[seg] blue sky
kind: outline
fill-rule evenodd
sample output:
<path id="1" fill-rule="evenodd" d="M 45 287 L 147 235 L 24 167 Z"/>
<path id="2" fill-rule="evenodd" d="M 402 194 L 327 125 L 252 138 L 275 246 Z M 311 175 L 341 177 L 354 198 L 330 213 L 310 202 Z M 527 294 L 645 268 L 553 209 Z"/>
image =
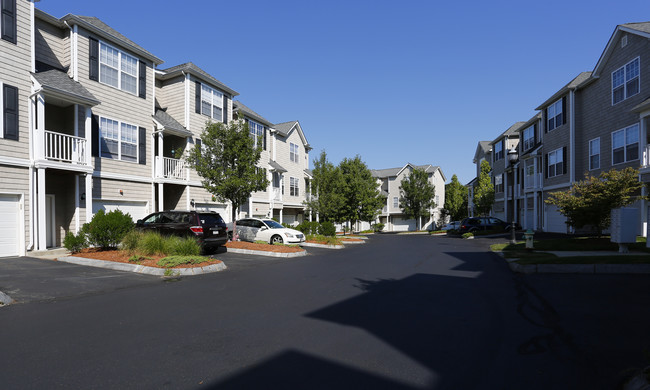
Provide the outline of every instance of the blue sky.
<path id="1" fill-rule="evenodd" d="M 473 154 L 479 140 L 492 140 L 515 122 L 529 120 L 539 105 L 582 71 L 592 70 L 617 24 L 650 20 L 650 4 L 647 0 L 609 1 L 440 1 L 250 1 L 135 1 L 41 0 L 36 7 L 57 17 L 70 13 L 97 17 L 166 62 L 159 67 L 164 69 L 190 60 L 241 94 L 236 98 L 274 123 L 299 120 L 312 147 L 311 161 L 324 149 L 332 163 L 359 154 L 370 168 L 379 169 L 402 166 L 406 163 L 440 165 L 448 180 L 456 173 L 463 184 L 474 178 Z"/>

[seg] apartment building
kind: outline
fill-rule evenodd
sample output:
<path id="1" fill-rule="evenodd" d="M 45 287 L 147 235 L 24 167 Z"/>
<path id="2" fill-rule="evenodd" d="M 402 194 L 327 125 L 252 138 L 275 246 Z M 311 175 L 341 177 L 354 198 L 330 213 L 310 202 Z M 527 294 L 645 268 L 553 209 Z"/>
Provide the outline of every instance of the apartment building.
<path id="1" fill-rule="evenodd" d="M 492 211 L 493 216 L 508 221 L 512 220 L 514 206 L 513 199 L 513 191 L 515 179 L 514 168 L 509 158 L 509 152 L 517 147 L 519 142 L 519 135 L 518 131 L 525 122 L 517 122 L 510 127 L 490 143 L 492 161 L 491 162 L 491 177 L 495 192 L 495 199 Z"/>
<path id="2" fill-rule="evenodd" d="M 478 215 L 473 202 L 475 189 L 478 184 L 478 178 L 480 174 L 480 167 L 483 160 L 488 161 L 491 165 L 492 157 L 492 148 L 491 141 L 479 141 L 476 148 L 475 154 L 473 160 L 473 164 L 475 164 L 476 170 L 476 177 L 464 186 L 468 189 L 468 216 L 472 217 Z"/>
<path id="3" fill-rule="evenodd" d="M 230 122 L 235 115 L 232 100 L 238 93 L 191 62 L 165 69 L 158 69 L 162 60 L 95 17 L 68 14 L 58 18 L 36 9 L 33 2 L 25 0 L 7 0 L 0 4 L 3 17 L 0 21 L 0 105 L 4 111 L 0 118 L 0 221 L 0 256 L 24 255 L 29 251 L 61 246 L 66 232 L 76 232 L 98 211 L 119 209 L 130 214 L 134 220 L 161 209 L 201 209 L 218 211 L 228 219 L 231 205 L 221 203 L 204 189 L 197 174 L 184 163 L 183 156 L 191 148 L 201 146 L 201 131 L 208 121 Z M 280 150 L 286 142 L 287 152 L 267 150 L 264 164 L 270 163 L 271 152 L 294 163 L 290 176 L 301 179 L 296 191 L 294 179 L 287 184 L 289 215 L 299 219 L 300 194 L 306 194 L 309 146 L 298 122 L 277 125 L 277 130 L 261 121 Z M 250 206 L 245 215 L 254 215 Z"/>
<path id="4" fill-rule="evenodd" d="M 423 169 L 428 175 L 429 182 L 435 186 L 435 206 L 430 210 L 428 218 L 422 219 L 421 223 L 422 229 L 430 230 L 436 227 L 436 223 L 440 218 L 440 213 L 445 201 L 445 185 L 446 177 L 439 166 L 427 165 L 418 166 L 408 163 L 404 167 L 375 170 L 371 170 L 372 175 L 376 178 L 378 187 L 380 191 L 386 198 L 386 204 L 383 208 L 378 216 L 378 222 L 385 224 L 384 231 L 413 231 L 417 229 L 418 221 L 404 215 L 400 207 L 399 199 L 401 196 L 400 186 L 403 179 L 409 176 L 414 169 Z"/>

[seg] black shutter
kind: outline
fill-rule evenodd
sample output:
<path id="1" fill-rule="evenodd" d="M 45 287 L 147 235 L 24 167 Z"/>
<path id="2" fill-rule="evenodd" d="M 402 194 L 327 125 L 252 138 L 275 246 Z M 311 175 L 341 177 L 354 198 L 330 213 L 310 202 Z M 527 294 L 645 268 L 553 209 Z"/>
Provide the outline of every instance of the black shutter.
<path id="1" fill-rule="evenodd" d="M 195 83 L 195 112 L 199 114 L 201 113 L 201 83 L 197 81 Z"/>
<path id="2" fill-rule="evenodd" d="M 228 100 L 226 95 L 223 95 L 223 123 L 226 124 L 228 123 L 228 104 L 227 102 Z"/>
<path id="3" fill-rule="evenodd" d="M 17 33 L 16 10 L 16 0 L 2 0 L 1 5 L 2 10 L 1 11 L 2 18 L 1 19 L 1 26 L 2 30 L 1 37 L 2 39 L 15 44 L 17 43 Z"/>
<path id="4" fill-rule="evenodd" d="M 548 131 L 548 108 L 546 108 L 543 113 L 542 117 L 543 121 L 544 133 L 547 133 Z"/>
<path id="5" fill-rule="evenodd" d="M 533 145 L 537 145 L 538 141 L 538 127 L 536 123 L 533 126 L 533 136 L 534 134 L 533 141 Z"/>
<path id="6" fill-rule="evenodd" d="M 267 150 L 267 128 L 265 127 L 263 127 L 263 150 Z"/>
<path id="7" fill-rule="evenodd" d="M 548 153 L 546 154 L 544 154 L 544 164 L 543 169 L 545 174 L 545 178 L 548 178 Z"/>
<path id="8" fill-rule="evenodd" d="M 139 164 L 146 165 L 146 128 L 142 127 L 139 127 Z"/>
<path id="9" fill-rule="evenodd" d="M 566 104 L 566 97 L 565 95 L 562 99 L 562 124 L 566 124 L 567 117 Z"/>
<path id="10" fill-rule="evenodd" d="M 99 44 L 97 39 L 91 37 L 89 40 L 89 80 L 99 81 Z"/>
<path id="11" fill-rule="evenodd" d="M 97 115 L 92 115 L 92 119 L 91 140 L 92 144 L 91 152 L 92 156 L 97 157 L 99 156 L 99 142 L 100 144 L 99 135 L 99 119 Z"/>
<path id="12" fill-rule="evenodd" d="M 196 137 L 195 148 L 198 148 L 198 152 L 196 164 L 198 165 L 199 164 L 198 155 L 202 154 L 201 153 L 202 142 L 201 139 L 197 138 Z"/>
<path id="13" fill-rule="evenodd" d="M 147 84 L 146 80 L 147 76 L 147 66 L 145 62 L 141 60 L 139 60 L 139 97 L 146 99 L 146 94 Z"/>
<path id="14" fill-rule="evenodd" d="M 3 99 L 4 105 L 3 110 L 4 138 L 8 139 L 17 140 L 19 136 L 18 131 L 18 88 L 4 84 L 3 89 Z"/>
<path id="15" fill-rule="evenodd" d="M 563 156 L 563 174 L 566 174 L 567 172 L 567 148 L 565 147 L 564 146 L 562 150 Z"/>

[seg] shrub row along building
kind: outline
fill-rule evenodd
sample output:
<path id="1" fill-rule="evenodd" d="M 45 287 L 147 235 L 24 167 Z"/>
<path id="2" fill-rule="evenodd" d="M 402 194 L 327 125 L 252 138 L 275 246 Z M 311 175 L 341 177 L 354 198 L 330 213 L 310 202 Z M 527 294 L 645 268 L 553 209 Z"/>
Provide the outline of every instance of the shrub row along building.
<path id="1" fill-rule="evenodd" d="M 99 210 L 121 209 L 135 220 L 155 211 L 166 209 L 198 209 L 219 211 L 226 220 L 231 216 L 229 205 L 220 203 L 201 186 L 200 177 L 184 163 L 182 156 L 188 149 L 201 146 L 201 133 L 208 120 L 227 123 L 242 117 L 247 121 L 253 134 L 261 137 L 263 151 L 259 166 L 266 169 L 269 185 L 266 191 L 255 193 L 240 210 L 240 216 L 272 217 L 290 223 L 306 218 L 303 202 L 309 195 L 309 152 L 311 148 L 298 121 L 274 124 L 235 99 L 237 92 L 191 62 L 159 70 L 163 61 L 95 17 L 72 15 L 57 18 L 35 8 L 31 0 L 2 0 L 0 27 L 0 107 L 0 256 L 24 255 L 29 251 L 59 246 L 67 231 L 75 232 Z"/>
<path id="2" fill-rule="evenodd" d="M 492 168 L 491 174 L 496 193 L 491 215 L 508 221 L 515 220 L 525 228 L 540 231 L 565 233 L 570 231 L 565 218 L 555 206 L 544 203 L 550 192 L 565 190 L 588 174 L 596 176 L 604 171 L 632 167 L 640 169 L 639 181 L 650 182 L 650 147 L 648 139 L 648 128 L 650 109 L 650 22 L 618 25 L 614 31 L 593 71 L 580 73 L 535 109 L 537 113 L 526 122 L 517 122 L 493 140 L 479 142 L 474 157 L 478 177 L 481 161 L 487 160 Z M 647 201 L 640 200 L 631 206 L 638 209 L 638 233 L 645 235 L 648 216 Z M 468 184 L 470 216 L 476 214 L 471 201 L 477 178 Z"/>

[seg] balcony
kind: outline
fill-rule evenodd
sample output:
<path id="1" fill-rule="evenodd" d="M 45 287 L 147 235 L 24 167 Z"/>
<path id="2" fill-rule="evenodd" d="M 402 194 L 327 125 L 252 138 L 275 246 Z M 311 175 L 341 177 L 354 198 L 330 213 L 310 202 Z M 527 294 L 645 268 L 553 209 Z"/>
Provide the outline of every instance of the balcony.
<path id="1" fill-rule="evenodd" d="M 188 180 L 188 176 L 187 167 L 185 161 L 178 159 L 156 156 L 156 173 L 158 178 L 172 179 L 179 180 Z"/>
<path id="2" fill-rule="evenodd" d="M 642 168 L 650 168 L 650 144 L 647 144 L 643 150 L 642 163 Z"/>
<path id="3" fill-rule="evenodd" d="M 281 188 L 273 188 L 272 193 L 272 200 L 275 201 L 282 201 L 282 195 Z"/>
<path id="4" fill-rule="evenodd" d="M 541 173 L 537 173 L 537 174 L 530 175 L 526 175 L 525 178 L 525 190 L 537 190 L 542 189 L 543 185 L 542 175 Z"/>
<path id="5" fill-rule="evenodd" d="M 81 165 L 87 165 L 87 140 L 83 138 L 55 132 L 46 130 L 43 133 L 44 140 L 43 141 L 44 149 L 42 157 L 48 160 Z"/>

